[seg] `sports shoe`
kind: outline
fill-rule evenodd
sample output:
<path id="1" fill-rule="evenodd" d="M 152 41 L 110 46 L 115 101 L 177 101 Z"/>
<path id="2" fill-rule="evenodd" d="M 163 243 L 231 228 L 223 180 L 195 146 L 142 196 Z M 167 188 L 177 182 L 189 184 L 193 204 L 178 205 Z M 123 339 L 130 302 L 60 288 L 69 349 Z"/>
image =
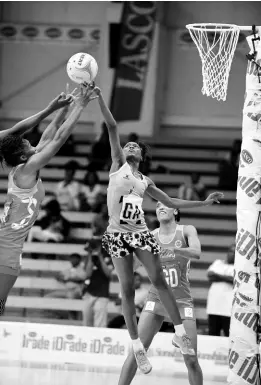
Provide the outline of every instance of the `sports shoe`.
<path id="1" fill-rule="evenodd" d="M 188 335 L 186 334 L 181 335 L 183 336 L 177 336 L 175 333 L 173 337 L 172 343 L 175 347 L 180 348 L 182 354 L 193 355 L 195 355 L 195 352 L 193 348 L 192 347 L 191 341 Z"/>
<path id="2" fill-rule="evenodd" d="M 151 372 L 152 368 L 152 367 L 147 357 L 145 349 L 141 349 L 143 348 L 136 350 L 133 349 L 134 354 L 138 367 L 141 371 L 143 374 L 147 374 Z"/>

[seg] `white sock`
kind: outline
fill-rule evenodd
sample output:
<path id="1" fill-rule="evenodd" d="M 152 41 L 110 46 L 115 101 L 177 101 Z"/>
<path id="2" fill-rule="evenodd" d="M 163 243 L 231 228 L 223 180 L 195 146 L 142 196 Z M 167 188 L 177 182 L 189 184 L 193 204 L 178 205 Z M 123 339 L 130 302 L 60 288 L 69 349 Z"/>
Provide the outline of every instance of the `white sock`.
<path id="1" fill-rule="evenodd" d="M 175 333 L 177 336 L 181 336 L 185 334 L 186 334 L 185 328 L 184 328 L 183 324 L 179 324 L 181 325 L 177 325 L 173 326 L 175 327 Z"/>
<path id="2" fill-rule="evenodd" d="M 143 345 L 140 339 L 141 338 L 136 338 L 138 339 L 133 339 L 132 341 L 133 347 L 135 351 L 140 349 L 144 349 Z"/>

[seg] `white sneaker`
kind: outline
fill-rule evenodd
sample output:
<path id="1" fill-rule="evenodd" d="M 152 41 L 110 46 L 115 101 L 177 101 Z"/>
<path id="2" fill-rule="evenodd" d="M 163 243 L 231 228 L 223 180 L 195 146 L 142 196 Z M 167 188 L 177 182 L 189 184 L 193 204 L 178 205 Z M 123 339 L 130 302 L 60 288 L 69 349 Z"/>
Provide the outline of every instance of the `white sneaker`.
<path id="1" fill-rule="evenodd" d="M 133 350 L 134 354 L 138 367 L 141 371 L 143 374 L 147 374 L 151 372 L 152 368 L 152 366 L 148 360 L 146 352 L 144 348 L 143 349 L 141 348 L 137 350 L 134 350 L 134 347 Z"/>
<path id="2" fill-rule="evenodd" d="M 172 343 L 175 347 L 180 348 L 182 354 L 193 355 L 195 355 L 195 352 L 193 348 L 192 347 L 191 341 L 188 335 L 186 334 L 181 335 L 183 336 L 177 336 L 175 333 L 173 337 Z"/>

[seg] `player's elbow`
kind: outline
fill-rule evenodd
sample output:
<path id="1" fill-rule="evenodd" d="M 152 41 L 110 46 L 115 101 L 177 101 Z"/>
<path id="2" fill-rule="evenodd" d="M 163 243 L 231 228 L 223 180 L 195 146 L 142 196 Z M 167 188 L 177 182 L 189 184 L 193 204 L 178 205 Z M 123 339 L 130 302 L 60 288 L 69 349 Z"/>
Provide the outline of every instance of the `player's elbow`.
<path id="1" fill-rule="evenodd" d="M 201 256 L 201 249 L 199 249 L 195 248 L 193 253 L 194 255 L 193 254 L 194 259 L 195 259 L 199 260 Z"/>
<path id="2" fill-rule="evenodd" d="M 200 252 L 196 252 L 195 255 L 195 259 L 198 259 L 199 260 L 201 256 L 201 253 Z"/>

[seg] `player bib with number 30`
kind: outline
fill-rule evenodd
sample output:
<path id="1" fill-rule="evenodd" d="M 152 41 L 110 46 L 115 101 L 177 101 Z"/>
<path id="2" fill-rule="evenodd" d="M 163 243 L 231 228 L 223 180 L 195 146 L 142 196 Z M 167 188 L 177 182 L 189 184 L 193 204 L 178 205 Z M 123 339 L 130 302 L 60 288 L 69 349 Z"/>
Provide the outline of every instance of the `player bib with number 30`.
<path id="1" fill-rule="evenodd" d="M 142 198 L 136 196 L 130 195 L 126 196 L 122 196 L 122 208 L 120 214 L 120 223 L 123 224 L 133 223 L 134 224 L 141 224 L 144 220 L 144 213 L 142 207 Z"/>
<path id="2" fill-rule="evenodd" d="M 173 288 L 177 287 L 179 284 L 179 276 L 177 268 L 163 268 L 163 272 L 165 276 L 165 279 L 168 285 Z"/>

